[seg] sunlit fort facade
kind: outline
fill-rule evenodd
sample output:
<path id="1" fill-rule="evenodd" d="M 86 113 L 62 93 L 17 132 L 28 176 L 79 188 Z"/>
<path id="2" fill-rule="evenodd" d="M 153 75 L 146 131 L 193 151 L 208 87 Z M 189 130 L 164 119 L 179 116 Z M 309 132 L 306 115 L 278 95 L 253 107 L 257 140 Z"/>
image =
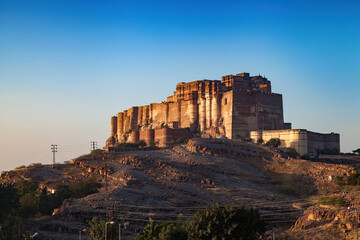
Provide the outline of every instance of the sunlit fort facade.
<path id="1" fill-rule="evenodd" d="M 164 101 L 160 103 L 154 103 L 144 106 L 136 106 L 119 113 L 111 118 L 111 135 L 106 142 L 106 147 L 112 147 L 119 143 L 130 142 L 134 143 L 143 140 L 149 145 L 153 143 L 160 147 L 166 147 L 170 142 L 180 138 L 188 138 L 197 133 L 204 137 L 252 140 L 256 142 L 260 139 L 266 141 L 272 138 L 280 138 L 282 147 L 293 147 L 301 154 L 314 153 L 320 149 L 335 149 L 340 150 L 339 133 L 322 134 L 308 131 L 304 129 L 291 129 L 291 123 L 284 123 L 282 94 L 272 93 L 271 82 L 263 76 L 252 76 L 248 73 L 238 73 L 240 74 L 223 76 L 221 80 L 200 80 L 177 84 L 175 92 Z"/>

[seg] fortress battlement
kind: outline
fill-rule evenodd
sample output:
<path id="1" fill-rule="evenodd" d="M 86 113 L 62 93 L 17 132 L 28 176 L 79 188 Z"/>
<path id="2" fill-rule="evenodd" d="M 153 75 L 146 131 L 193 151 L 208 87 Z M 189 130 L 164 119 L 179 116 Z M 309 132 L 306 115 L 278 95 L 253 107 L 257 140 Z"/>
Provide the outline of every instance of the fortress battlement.
<path id="1" fill-rule="evenodd" d="M 227 75 L 222 77 L 221 80 L 210 80 L 206 79 L 187 82 L 181 82 L 176 85 L 176 91 L 164 101 L 160 103 L 153 103 L 143 106 L 136 106 L 119 113 L 111 118 L 111 135 L 107 142 L 107 146 L 136 139 L 136 137 L 131 137 L 132 131 L 144 131 L 150 129 L 160 129 L 165 126 L 172 129 L 187 128 L 191 131 L 200 131 L 214 137 L 219 136 L 224 136 L 228 138 L 240 137 L 243 138 L 248 138 L 251 130 L 261 130 L 284 129 L 282 95 L 271 92 L 271 83 L 267 78 L 260 76 L 252 76 L 248 73 L 240 73 L 235 75 Z"/>

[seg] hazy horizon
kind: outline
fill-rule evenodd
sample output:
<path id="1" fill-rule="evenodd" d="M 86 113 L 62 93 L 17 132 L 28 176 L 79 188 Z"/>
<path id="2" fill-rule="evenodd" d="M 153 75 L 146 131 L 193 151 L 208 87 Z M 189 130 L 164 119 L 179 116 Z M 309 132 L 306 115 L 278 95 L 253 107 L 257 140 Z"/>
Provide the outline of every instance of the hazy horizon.
<path id="1" fill-rule="evenodd" d="M 31 163 L 52 163 L 51 144 L 58 144 L 57 162 L 62 162 L 90 152 L 90 141 L 97 141 L 99 147 L 103 147 L 110 134 L 110 117 L 133 106 L 140 106 L 163 101 L 174 92 L 177 83 L 205 79 L 220 79 L 224 75 L 248 72 L 252 75 L 264 75 L 271 81 L 273 92 L 283 94 L 284 122 L 291 122 L 294 129 L 301 128 L 323 133 L 335 132 L 340 134 L 341 152 L 349 152 L 360 147 L 359 141 L 360 129 L 357 125 L 360 121 L 358 106 L 360 102 L 360 44 L 360 2 L 356 1 L 270 1 L 180 1 L 134 1 L 128 2 L 106 1 L 0 1 L 0 172 Z"/>

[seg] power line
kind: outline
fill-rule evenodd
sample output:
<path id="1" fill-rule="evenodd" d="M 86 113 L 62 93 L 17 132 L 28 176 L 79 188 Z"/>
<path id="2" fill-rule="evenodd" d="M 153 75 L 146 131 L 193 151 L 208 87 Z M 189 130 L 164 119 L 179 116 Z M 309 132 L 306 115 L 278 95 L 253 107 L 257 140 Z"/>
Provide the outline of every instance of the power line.
<path id="1" fill-rule="evenodd" d="M 91 151 L 95 150 L 96 148 L 97 150 L 97 142 L 95 141 L 91 141 Z"/>
<path id="2" fill-rule="evenodd" d="M 52 143 L 51 148 L 53 155 L 53 164 L 55 164 L 55 154 L 57 151 L 57 144 L 53 144 Z"/>

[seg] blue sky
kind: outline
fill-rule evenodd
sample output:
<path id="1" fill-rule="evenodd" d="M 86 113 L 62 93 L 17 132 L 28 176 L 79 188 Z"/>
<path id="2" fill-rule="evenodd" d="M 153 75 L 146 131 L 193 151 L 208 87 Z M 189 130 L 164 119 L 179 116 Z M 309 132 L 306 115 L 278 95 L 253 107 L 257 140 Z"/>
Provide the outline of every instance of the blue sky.
<path id="1" fill-rule="evenodd" d="M 0 0 L 0 171 L 35 162 L 49 163 L 52 159 L 50 145 L 55 143 L 59 145 L 58 160 L 65 161 L 89 151 L 90 141 L 96 141 L 102 147 L 110 131 L 110 116 L 134 105 L 143 105 L 164 100 L 174 91 L 177 83 L 202 79 L 220 79 L 223 75 L 247 72 L 264 75 L 272 81 L 273 91 L 283 94 L 285 120 L 293 123 L 293 128 L 303 128 L 320 132 L 339 132 L 341 136 L 341 147 L 344 152 L 360 147 L 358 139 L 360 132 L 359 92 L 360 86 L 360 2 L 355 0 L 341 1 L 302 1 L 298 0 L 260 1 L 93 1 L 34 1 Z"/>

